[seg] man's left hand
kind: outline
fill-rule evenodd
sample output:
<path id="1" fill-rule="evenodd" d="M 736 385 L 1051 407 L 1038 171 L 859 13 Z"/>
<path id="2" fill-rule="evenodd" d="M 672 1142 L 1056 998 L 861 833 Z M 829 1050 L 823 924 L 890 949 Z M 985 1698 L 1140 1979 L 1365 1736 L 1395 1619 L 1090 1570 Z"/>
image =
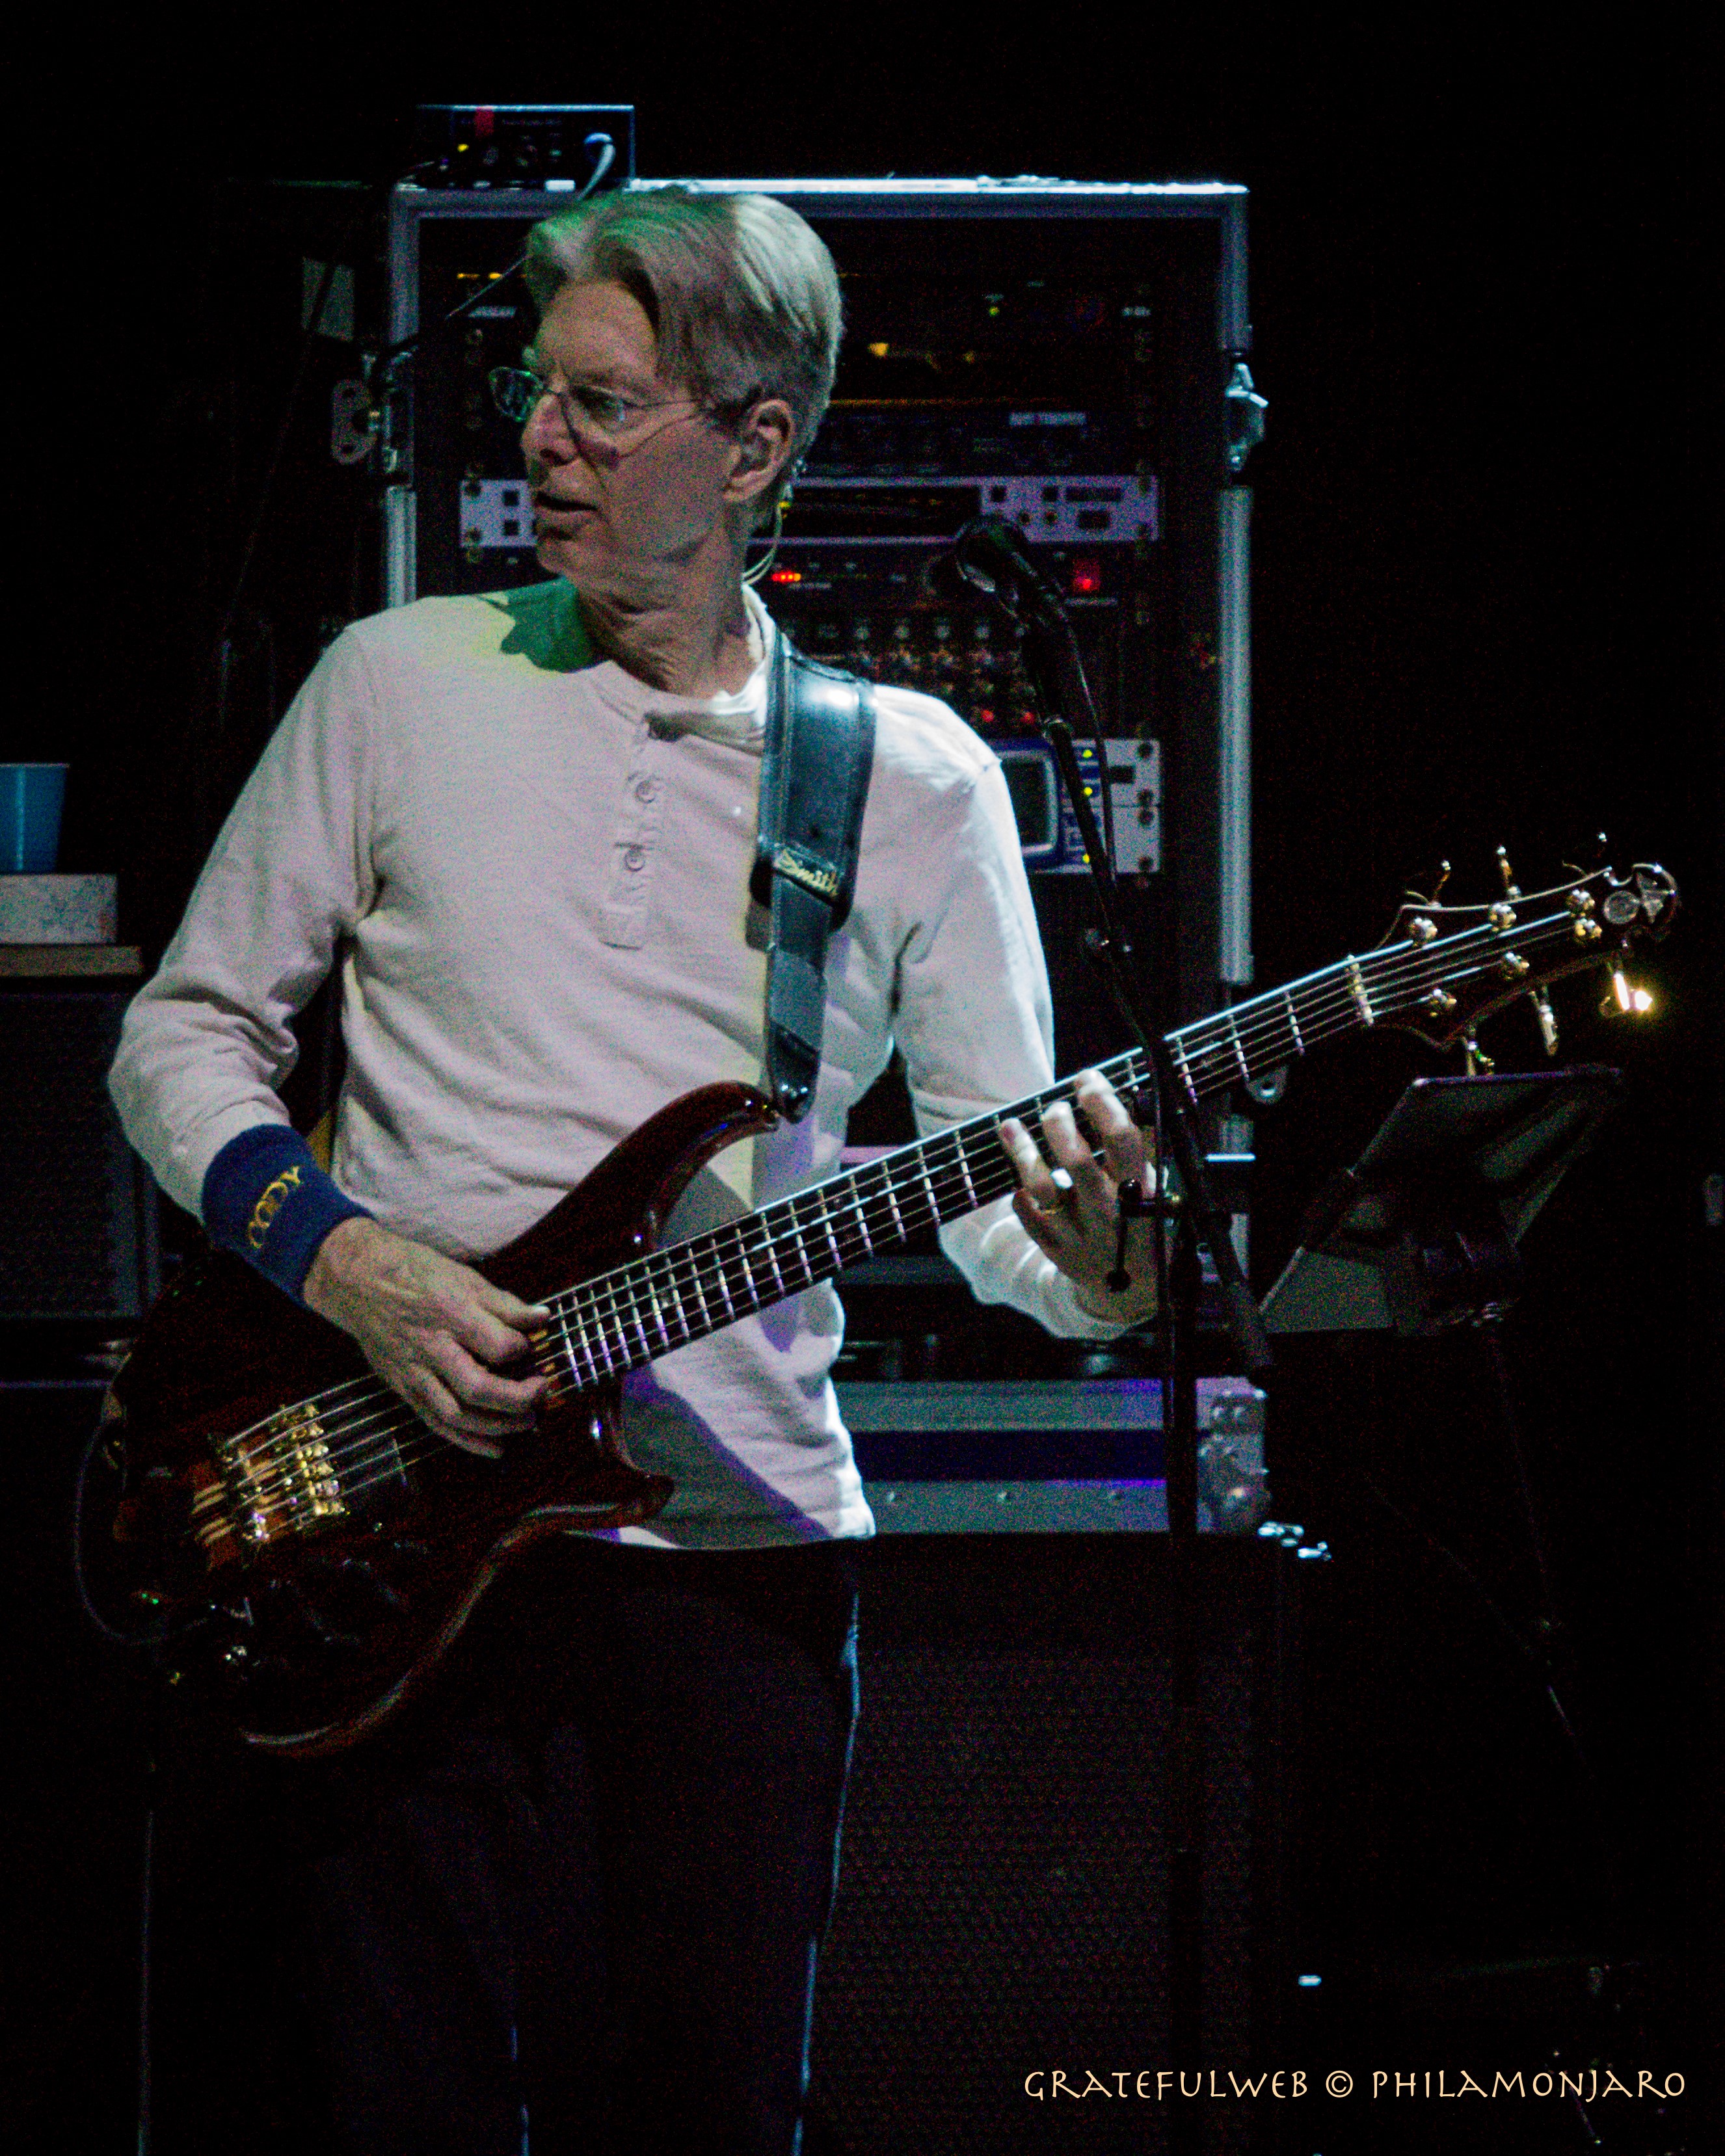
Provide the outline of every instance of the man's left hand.
<path id="1" fill-rule="evenodd" d="M 1078 1074 L 1074 1096 L 1101 1147 L 1100 1157 L 1080 1132 L 1071 1107 L 1057 1101 L 1044 1113 L 1041 1126 L 1044 1142 L 1054 1164 L 1051 1168 L 1020 1121 L 1007 1117 L 1000 1126 L 1002 1142 L 1020 1178 L 1013 1202 L 1018 1218 L 1036 1244 L 1075 1284 L 1078 1302 L 1090 1315 L 1126 1326 L 1153 1315 L 1157 1301 L 1153 1219 L 1137 1217 L 1130 1224 L 1124 1263 L 1131 1284 L 1117 1292 L 1106 1284 L 1118 1261 L 1118 1192 L 1122 1184 L 1144 1185 L 1148 1162 L 1144 1135 L 1110 1083 L 1092 1069 Z"/>

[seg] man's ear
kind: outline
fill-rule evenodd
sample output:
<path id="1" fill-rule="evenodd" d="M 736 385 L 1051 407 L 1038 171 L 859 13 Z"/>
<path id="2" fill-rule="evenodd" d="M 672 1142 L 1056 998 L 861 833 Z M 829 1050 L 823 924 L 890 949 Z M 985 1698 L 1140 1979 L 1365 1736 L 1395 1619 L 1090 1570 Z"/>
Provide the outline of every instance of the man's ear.
<path id="1" fill-rule="evenodd" d="M 728 501 L 742 502 L 754 501 L 776 481 L 790 456 L 795 434 L 795 421 L 790 406 L 782 398 L 766 398 L 752 407 L 737 436 L 737 458 L 724 491 Z"/>

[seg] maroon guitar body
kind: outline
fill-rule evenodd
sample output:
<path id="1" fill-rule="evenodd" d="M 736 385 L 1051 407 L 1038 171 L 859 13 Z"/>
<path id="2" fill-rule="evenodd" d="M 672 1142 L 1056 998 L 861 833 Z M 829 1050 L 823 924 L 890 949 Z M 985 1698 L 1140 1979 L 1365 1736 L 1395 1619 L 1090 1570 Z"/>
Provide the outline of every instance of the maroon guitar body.
<path id="1" fill-rule="evenodd" d="M 171 1639 L 175 1659 L 224 1691 L 244 1736 L 253 1746 L 299 1757 L 337 1749 L 364 1735 L 422 1686 L 501 1567 L 546 1537 L 645 1521 L 664 1507 L 674 1485 L 631 1466 L 618 1429 L 622 1373 L 578 1386 L 547 1334 L 534 1355 L 554 1384 L 536 1430 L 509 1440 L 495 1462 L 437 1440 L 378 1384 L 347 1336 L 285 1297 L 235 1257 L 216 1255 L 163 1296 L 113 1386 L 85 1486 L 82 1563 L 99 1614 L 116 1631 Z M 727 1084 L 688 1095 L 643 1125 L 539 1224 L 477 1268 L 522 1299 L 536 1301 L 649 1254 L 685 1184 L 725 1145 L 772 1127 L 772 1107 L 748 1088 Z"/>

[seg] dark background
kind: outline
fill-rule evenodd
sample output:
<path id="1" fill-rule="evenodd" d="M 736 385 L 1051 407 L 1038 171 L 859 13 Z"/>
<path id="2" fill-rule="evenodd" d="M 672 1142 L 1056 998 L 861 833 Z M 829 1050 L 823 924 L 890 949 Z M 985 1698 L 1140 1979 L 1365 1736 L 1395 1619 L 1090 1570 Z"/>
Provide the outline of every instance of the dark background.
<path id="1" fill-rule="evenodd" d="M 1717 321 L 1712 155 L 1719 78 L 1695 10 L 1446 13 L 1410 27 L 1379 12 L 1077 8 L 1003 27 L 980 10 L 932 7 L 786 20 L 530 9 L 428 33 L 400 10 L 256 13 L 212 35 L 96 11 L 40 59 L 22 131 L 35 187 L 14 235 L 28 360 L 18 400 L 28 541 L 17 751 L 74 762 L 64 866 L 122 870 L 125 935 L 151 944 L 170 925 L 199 848 L 200 675 L 218 571 L 199 538 L 212 345 L 197 293 L 216 182 L 227 176 L 385 179 L 403 166 L 416 100 L 633 100 L 645 175 L 998 174 L 1241 180 L 1252 189 L 1253 371 L 1271 402 L 1269 439 L 1253 460 L 1257 967 L 1265 986 L 1375 941 L 1404 889 L 1453 860 L 1452 896 L 1486 896 L 1499 843 L 1531 890 L 1609 832 L 1613 860 L 1664 860 L 1689 911 L 1650 973 L 1660 1012 L 1640 1029 L 1601 1024 L 1590 983 L 1558 995 L 1566 1055 L 1626 1070 L 1625 1106 L 1528 1239 L 1533 1282 L 1503 1338 L 1560 1614 L 1560 1689 L 1594 1769 L 1582 1774 L 1519 1648 L 1541 1606 L 1517 1476 L 1479 1344 L 1302 1343 L 1286 1354 L 1271 1417 L 1276 1507 L 1335 1550 L 1310 1625 L 1309 1967 L 1322 1974 L 1307 2062 L 1533 2065 L 1555 2045 L 1581 2056 L 1612 2026 L 1617 2056 L 1701 2083 L 1719 1993 L 1719 1234 L 1703 1229 L 1702 1178 L 1720 1171 Z M 1362 1147 L 1414 1064 L 1365 1042 L 1306 1074 L 1261 1131 L 1256 1266 L 1267 1286 L 1312 1188 Z M 1607 2122 L 1608 2147 L 1677 2146 L 1645 2116 Z M 1392 2145 L 1473 2146 L 1448 2113 Z M 1496 1048 L 1502 1069 L 1537 1060 L 1512 1018 Z"/>

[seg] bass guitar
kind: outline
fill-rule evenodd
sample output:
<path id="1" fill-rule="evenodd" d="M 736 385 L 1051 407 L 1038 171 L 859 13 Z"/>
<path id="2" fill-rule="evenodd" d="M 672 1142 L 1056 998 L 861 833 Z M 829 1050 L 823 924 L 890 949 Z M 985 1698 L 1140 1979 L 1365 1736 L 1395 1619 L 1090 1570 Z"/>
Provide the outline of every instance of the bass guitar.
<path id="1" fill-rule="evenodd" d="M 164 1293 L 113 1383 L 80 1480 L 77 1555 L 86 1602 L 110 1635 L 166 1647 L 179 1667 L 221 1686 L 244 1740 L 274 1753 L 304 1757 L 341 1748 L 373 1730 L 424 1684 L 490 1584 L 513 1558 L 547 1537 L 646 1521 L 665 1505 L 673 1484 L 632 1466 L 619 1429 L 622 1383 L 628 1372 L 1011 1191 L 1017 1179 L 997 1132 L 1009 1114 L 1034 1132 L 1044 1109 L 1073 1095 L 1070 1081 L 871 1161 L 721 1228 L 662 1247 L 662 1226 L 691 1178 L 721 1149 L 777 1120 L 765 1096 L 737 1083 L 706 1086 L 668 1106 L 619 1146 L 535 1227 L 479 1266 L 490 1280 L 552 1312 L 531 1354 L 551 1383 L 535 1429 L 486 1461 L 443 1441 L 374 1376 L 347 1336 L 286 1299 L 236 1258 L 211 1255 Z M 1604 966 L 1617 1003 L 1633 1005 L 1623 954 L 1640 937 L 1664 932 L 1677 908 L 1671 878 L 1643 864 L 1620 880 L 1605 868 L 1527 900 L 1515 891 L 1492 907 L 1405 906 L 1383 945 L 1168 1034 L 1169 1065 L 1194 1104 L 1266 1075 L 1334 1038 L 1376 1025 L 1409 1027 L 1439 1047 L 1472 1042 L 1480 1020 L 1513 998 L 1530 995 L 1549 1050 L 1556 1043 L 1546 983 L 1576 969 Z M 1101 1066 L 1122 1094 L 1145 1084 L 1146 1060 L 1135 1050 Z"/>

